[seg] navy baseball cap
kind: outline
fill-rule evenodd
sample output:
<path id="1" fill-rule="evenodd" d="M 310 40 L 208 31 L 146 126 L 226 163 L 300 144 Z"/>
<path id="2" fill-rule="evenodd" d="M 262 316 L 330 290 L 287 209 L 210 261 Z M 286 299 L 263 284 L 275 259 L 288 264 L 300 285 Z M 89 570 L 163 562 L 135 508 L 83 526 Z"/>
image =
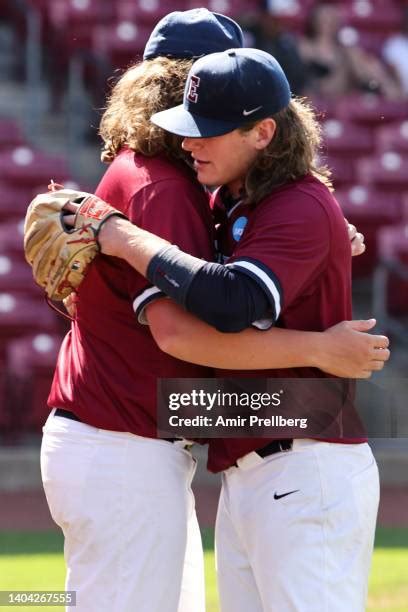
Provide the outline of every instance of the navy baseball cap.
<path id="1" fill-rule="evenodd" d="M 227 16 L 211 12 L 205 8 L 197 8 L 192 10 L 172 12 L 161 19 L 154 28 L 144 49 L 143 59 L 145 60 L 160 56 L 168 56 L 176 58 L 197 58 L 209 53 L 219 52 L 231 48 L 243 46 L 243 34 L 239 25 Z"/>
<path id="2" fill-rule="evenodd" d="M 191 68 L 187 78 L 182 105 L 154 114 L 151 118 L 152 122 L 171 133 L 187 137 L 209 137 L 221 135 L 232 131 L 248 123 L 268 117 L 287 107 L 290 103 L 291 95 L 289 83 L 281 67 L 274 57 L 267 53 L 257 49 L 244 48 L 230 50 L 205 56 L 196 61 Z"/>

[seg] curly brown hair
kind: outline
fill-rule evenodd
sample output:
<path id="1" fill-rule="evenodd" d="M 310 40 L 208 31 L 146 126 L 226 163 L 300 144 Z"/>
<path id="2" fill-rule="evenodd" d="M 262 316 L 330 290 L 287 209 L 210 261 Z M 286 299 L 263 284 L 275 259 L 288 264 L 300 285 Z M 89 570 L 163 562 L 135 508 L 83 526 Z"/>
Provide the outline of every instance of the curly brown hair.
<path id="1" fill-rule="evenodd" d="M 293 98 L 288 107 L 273 115 L 276 125 L 276 131 L 272 140 L 268 146 L 260 152 L 255 162 L 247 173 L 245 181 L 245 191 L 247 202 L 256 204 L 274 190 L 290 181 L 296 180 L 310 173 L 323 182 L 329 189 L 333 190 L 330 178 L 331 173 L 327 166 L 318 164 L 318 156 L 321 145 L 321 127 L 318 122 L 314 110 L 304 98 Z M 241 127 L 239 131 L 246 132 L 253 128 L 256 123 L 252 123 Z"/>
<path id="2" fill-rule="evenodd" d="M 189 70 L 193 62 L 189 59 L 176 59 L 164 57 L 158 57 L 151 60 L 144 61 L 128 68 L 113 87 L 107 101 L 107 105 L 102 117 L 99 128 L 99 133 L 105 143 L 101 156 L 102 161 L 109 163 L 114 159 L 121 147 L 127 146 L 136 152 L 148 156 L 152 156 L 162 153 L 178 158 L 183 157 L 181 146 L 181 138 L 167 132 L 150 122 L 150 117 L 155 113 L 182 104 L 184 87 Z"/>

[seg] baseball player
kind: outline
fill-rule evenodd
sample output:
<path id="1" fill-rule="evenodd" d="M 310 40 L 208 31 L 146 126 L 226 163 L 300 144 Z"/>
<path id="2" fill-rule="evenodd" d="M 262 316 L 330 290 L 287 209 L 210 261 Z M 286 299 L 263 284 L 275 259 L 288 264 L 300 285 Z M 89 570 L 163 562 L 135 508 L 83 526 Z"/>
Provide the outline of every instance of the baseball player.
<path id="1" fill-rule="evenodd" d="M 209 263 L 191 256 L 167 242 L 120 219 L 110 219 L 102 229 L 100 239 L 103 253 L 123 257 L 155 286 L 198 317 L 222 331 L 235 332 L 252 324 L 263 330 L 272 325 L 307 330 L 321 330 L 351 316 L 350 248 L 341 211 L 331 192 L 328 172 L 314 163 L 320 138 L 313 112 L 301 101 L 291 99 L 289 84 L 274 57 L 255 49 L 235 49 L 201 58 L 190 69 L 182 105 L 152 116 L 153 123 L 183 138 L 183 149 L 191 153 L 199 182 L 210 186 L 223 185 L 214 198 L 213 206 L 219 225 L 217 235 L 221 253 L 228 258 L 226 264 Z M 364 610 L 379 494 L 378 470 L 366 438 L 338 436 L 332 439 L 239 439 L 211 440 L 209 451 L 209 469 L 223 472 L 223 484 L 216 526 L 217 564 L 222 612 L 268 612 L 273 610 L 328 611 Z M 381 368 L 388 357 L 387 339 L 378 335 L 374 341 L 372 370 Z M 262 372 L 262 377 L 315 377 L 315 369 L 301 368 Z M 163 300 L 148 307 L 149 322 L 154 322 Z"/>
<path id="2" fill-rule="evenodd" d="M 142 316 L 145 307 L 164 295 L 121 260 L 103 257 L 95 260 L 75 297 L 76 317 L 62 345 L 48 404 L 54 408 L 44 428 L 41 461 L 43 482 L 51 513 L 65 534 L 66 588 L 76 591 L 78 610 L 172 612 L 203 612 L 204 598 L 202 549 L 190 486 L 196 464 L 182 441 L 156 439 L 156 379 L 165 377 L 196 378 L 213 375 L 211 371 L 173 358 L 160 350 L 152 338 L 161 322 L 148 328 L 137 322 L 135 311 Z M 180 160 L 179 140 L 150 124 L 150 114 L 180 102 L 192 56 L 243 44 L 240 28 L 228 18 L 200 9 L 170 14 L 156 26 L 146 46 L 144 62 L 127 70 L 114 88 L 100 127 L 105 143 L 103 158 L 111 163 L 96 192 L 141 226 L 157 233 L 203 260 L 213 258 L 213 226 L 206 195 L 189 167 Z M 358 370 L 372 367 L 366 354 L 367 338 L 346 324 L 328 333 L 302 335 L 302 350 L 295 339 L 280 342 L 285 348 L 277 365 L 298 365 L 300 353 L 308 363 L 324 364 L 335 373 L 351 370 L 348 355 Z M 26 247 L 32 245 L 35 262 L 39 256 L 35 221 Z M 260 340 L 249 335 L 250 348 L 257 354 Z M 274 366 L 280 350 L 269 350 Z M 43 260 L 37 267 L 44 274 Z M 87 199 L 93 207 L 96 198 Z"/>
<path id="3" fill-rule="evenodd" d="M 45 425 L 41 456 L 42 479 L 52 516 L 65 533 L 66 589 L 76 591 L 76 610 L 83 612 L 126 612 L 204 612 L 204 591 L 202 546 L 190 487 L 196 464 L 184 441 L 156 439 L 156 379 L 162 377 L 198 378 L 210 374 L 207 369 L 172 358 L 157 347 L 148 328 L 137 323 L 133 309 L 154 300 L 159 294 L 122 260 L 101 257 L 94 261 L 76 296 L 76 316 L 60 350 L 49 401 L 53 409 Z M 150 114 L 181 102 L 185 79 L 194 58 L 209 52 L 242 45 L 242 31 L 233 20 L 201 8 L 189 11 L 171 13 L 157 24 L 144 50 L 144 61 L 126 71 L 113 90 L 100 129 L 105 142 L 104 159 L 112 162 L 97 189 L 97 194 L 109 200 L 135 222 L 177 244 L 199 258 L 213 259 L 212 223 L 207 197 L 190 168 L 180 160 L 178 140 L 150 124 Z"/>

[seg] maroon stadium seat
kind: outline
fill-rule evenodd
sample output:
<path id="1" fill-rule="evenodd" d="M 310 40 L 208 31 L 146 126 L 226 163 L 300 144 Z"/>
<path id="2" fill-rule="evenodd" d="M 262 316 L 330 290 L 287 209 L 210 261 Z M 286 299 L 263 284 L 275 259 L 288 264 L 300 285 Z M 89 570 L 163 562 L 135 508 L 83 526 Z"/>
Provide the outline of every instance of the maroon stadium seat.
<path id="1" fill-rule="evenodd" d="M 53 0 L 26 0 L 27 3 L 29 7 L 32 7 L 37 9 L 44 13 L 48 10 L 49 6 Z"/>
<path id="2" fill-rule="evenodd" d="M 376 316 L 384 318 L 389 329 L 408 343 L 408 227 L 407 223 L 381 229 L 379 233 L 379 250 L 381 263 L 377 268 L 375 273 L 374 296 L 374 305 Z"/>
<path id="3" fill-rule="evenodd" d="M 187 0 L 175 3 L 174 0 L 116 0 L 116 16 L 118 21 L 132 21 L 138 25 L 143 24 L 151 29 L 160 19 L 168 13 L 175 11 L 181 11 L 187 9 Z M 203 6 L 203 2 L 198 6 Z"/>
<path id="4" fill-rule="evenodd" d="M 378 261 L 378 234 L 383 225 L 391 225 L 399 222 L 401 218 L 401 196 L 397 194 L 390 194 L 386 192 L 379 192 L 373 187 L 362 185 L 353 185 L 350 189 L 336 190 L 335 195 L 348 221 L 356 226 L 360 232 L 364 234 L 366 246 L 366 252 L 362 255 L 353 259 L 353 277 L 362 277 L 370 275 Z"/>
<path id="5" fill-rule="evenodd" d="M 382 58 L 382 50 L 385 42 L 389 34 L 379 31 L 366 31 L 358 30 L 351 26 L 346 26 L 341 29 L 339 35 L 341 41 L 346 45 L 355 45 L 363 49 L 367 52 L 376 56 L 380 59 Z"/>
<path id="6" fill-rule="evenodd" d="M 246 17 L 250 15 L 254 15 L 259 12 L 262 4 L 259 0 L 208 0 L 207 7 L 212 11 L 225 14 L 237 19 Z M 299 4 L 295 12 L 297 17 L 299 10 Z M 288 6 L 291 3 L 286 0 L 285 4 Z M 304 4 L 306 4 L 305 0 L 304 0 Z"/>
<path id="7" fill-rule="evenodd" d="M 12 388 L 13 414 L 11 420 L 15 428 L 20 432 L 31 431 L 40 432 L 50 410 L 47 406 L 47 399 L 50 389 L 58 353 L 62 337 L 54 335 L 41 333 L 27 336 L 11 341 L 7 348 L 7 372 L 9 381 L 13 381 Z"/>
<path id="8" fill-rule="evenodd" d="M 408 223 L 408 193 L 402 195 L 402 221 Z"/>
<path id="9" fill-rule="evenodd" d="M 7 343 L 12 339 L 31 333 L 35 333 L 41 331 L 52 333 L 56 331 L 58 326 L 57 320 L 57 316 L 47 304 L 31 297 L 23 296 L 17 292 L 8 291 L 0 294 L 0 358 L 5 354 Z"/>
<path id="10" fill-rule="evenodd" d="M 78 28 L 81 32 L 83 27 L 87 28 L 89 32 L 95 24 L 108 23 L 114 19 L 116 13 L 114 3 L 109 0 L 52 0 L 48 5 L 49 16 L 51 25 L 59 30 L 73 29 L 70 33 L 70 38 L 74 41 L 77 36 Z"/>
<path id="11" fill-rule="evenodd" d="M 18 258 L 21 262 L 25 262 L 23 242 L 24 217 L 20 217 L 0 224 L 0 253 L 9 255 L 13 260 Z"/>
<path id="12" fill-rule="evenodd" d="M 314 94 L 309 96 L 309 99 L 313 108 L 317 114 L 318 120 L 322 122 L 329 119 L 333 119 L 337 118 L 336 108 L 335 103 L 332 99 L 328 98 L 320 97 Z"/>
<path id="13" fill-rule="evenodd" d="M 369 93 L 367 94 L 357 94 L 341 97 L 338 101 L 336 107 L 336 116 L 340 119 L 374 127 L 397 121 L 406 119 L 407 113 L 407 103 L 403 100 L 388 100 L 374 94 Z"/>
<path id="14" fill-rule="evenodd" d="M 110 23 L 115 16 L 115 10 L 114 3 L 109 0 L 53 0 L 48 7 L 48 14 L 51 27 L 57 31 L 59 36 L 70 51 L 76 48 L 89 48 L 91 44 L 93 28 L 100 24 Z"/>
<path id="15" fill-rule="evenodd" d="M 387 151 L 385 153 L 368 158 L 361 159 L 356 162 L 356 174 L 357 180 L 363 184 L 368 184 L 375 185 L 376 189 L 399 193 L 404 191 L 408 191 L 408 155 L 403 156 L 394 151 Z"/>
<path id="16" fill-rule="evenodd" d="M 408 156 L 408 120 L 405 121 L 394 123 L 390 125 L 384 126 L 378 128 L 375 135 L 377 152 L 395 151 Z"/>
<path id="17" fill-rule="evenodd" d="M 12 147 L 16 147 L 23 144 L 24 140 L 19 124 L 15 121 L 10 119 L 0 119 L 0 149 L 3 149 Z"/>
<path id="18" fill-rule="evenodd" d="M 95 28 L 93 38 L 93 50 L 97 53 L 102 54 L 108 57 L 115 68 L 119 67 L 123 68 L 130 64 L 141 59 L 144 47 L 151 32 L 151 27 L 144 24 L 137 24 L 132 21 L 122 21 L 112 25 Z"/>
<path id="19" fill-rule="evenodd" d="M 332 172 L 332 180 L 335 188 L 344 188 L 352 185 L 355 181 L 354 160 L 338 155 L 326 155 L 323 161 L 325 161 Z"/>
<path id="20" fill-rule="evenodd" d="M 341 156 L 354 158 L 365 155 L 366 156 L 373 152 L 374 141 L 372 130 L 366 127 L 362 127 L 339 119 L 329 119 L 323 122 L 324 143 L 329 155 Z"/>
<path id="21" fill-rule="evenodd" d="M 2 433 L 4 435 L 2 436 L 9 435 L 10 425 L 10 416 L 9 405 L 7 400 L 6 379 L 5 370 L 6 372 L 6 363 L 4 359 L 0 359 L 0 437 Z"/>
<path id="22" fill-rule="evenodd" d="M 10 221 L 23 218 L 26 212 L 28 205 L 32 199 L 33 195 L 31 189 L 17 187 L 19 185 L 10 185 L 6 183 L 0 183 L 0 224 L 6 221 Z"/>
<path id="23" fill-rule="evenodd" d="M 44 292 L 39 286 L 35 284 L 30 266 L 26 263 L 21 262 L 20 258 L 14 258 L 9 255 L 0 254 L 0 293 L 4 293 L 10 291 L 19 295 L 44 300 Z"/>
<path id="24" fill-rule="evenodd" d="M 282 27 L 291 31 L 302 32 L 309 13 L 314 3 L 314 0 L 273 0 L 268 3 L 270 12 L 275 19 L 277 19 Z M 259 10 L 267 3 L 260 1 L 262 2 L 257 2 Z"/>
<path id="25" fill-rule="evenodd" d="M 344 23 L 354 27 L 359 31 L 364 31 L 390 33 L 395 31 L 399 28 L 402 16 L 401 9 L 398 5 L 390 0 L 386 3 L 378 2 L 373 2 L 369 0 L 356 0 L 349 3 L 342 3 L 342 10 Z"/>
<path id="26" fill-rule="evenodd" d="M 52 178 L 57 182 L 64 182 L 69 176 L 66 160 L 58 156 L 53 156 L 47 155 L 42 152 L 25 146 L 15 148 L 10 151 L 0 151 L 0 180 L 7 183 L 21 187 L 33 188 L 42 184 L 45 191 L 50 180 Z"/>

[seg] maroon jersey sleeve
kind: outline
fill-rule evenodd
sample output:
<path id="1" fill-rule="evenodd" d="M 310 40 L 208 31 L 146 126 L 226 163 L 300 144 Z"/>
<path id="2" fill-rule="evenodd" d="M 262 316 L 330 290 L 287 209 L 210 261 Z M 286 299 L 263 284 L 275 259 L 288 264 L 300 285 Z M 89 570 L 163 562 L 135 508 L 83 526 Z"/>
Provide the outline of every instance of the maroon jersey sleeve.
<path id="1" fill-rule="evenodd" d="M 261 203 L 251 216 L 242 237 L 227 264 L 249 275 L 261 285 L 269 297 L 271 305 L 271 320 L 276 321 L 284 309 L 289 307 L 301 296 L 303 297 L 317 290 L 319 279 L 328 263 L 332 240 L 347 240 L 345 225 L 340 210 L 334 211 L 336 205 L 334 201 L 328 205 L 319 201 L 313 196 L 296 192 L 291 200 L 291 194 L 288 190 L 284 195 Z"/>
<path id="2" fill-rule="evenodd" d="M 182 179 L 169 179 L 147 185 L 135 195 L 127 211 L 128 218 L 140 227 L 157 235 L 176 245 L 183 251 L 205 260 L 212 261 L 214 257 L 214 244 L 211 213 L 207 196 L 203 190 L 189 181 Z M 129 291 L 134 300 L 133 304 L 135 312 L 140 322 L 146 322 L 143 312 L 146 305 L 155 299 L 163 295 L 161 291 L 147 282 L 144 288 L 140 291 L 140 283 L 135 275 L 132 282 L 132 276 L 129 280 Z"/>

